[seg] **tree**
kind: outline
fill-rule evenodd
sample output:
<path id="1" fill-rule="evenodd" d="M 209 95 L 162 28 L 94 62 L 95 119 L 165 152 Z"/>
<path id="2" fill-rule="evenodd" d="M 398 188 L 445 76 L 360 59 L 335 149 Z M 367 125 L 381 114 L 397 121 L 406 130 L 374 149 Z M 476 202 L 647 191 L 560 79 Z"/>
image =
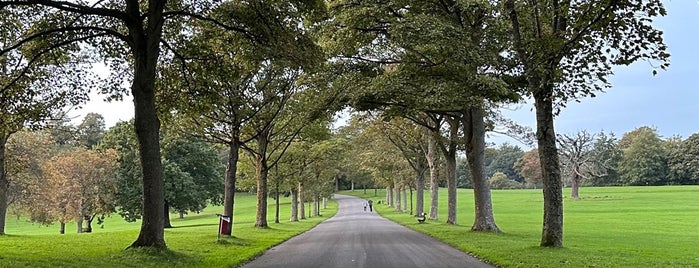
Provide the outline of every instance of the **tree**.
<path id="1" fill-rule="evenodd" d="M 665 15 L 665 10 L 660 0 L 588 1 L 527 1 L 507 0 L 503 2 L 503 18 L 509 22 L 512 38 L 512 55 L 519 63 L 519 72 L 525 77 L 527 94 L 533 97 L 537 120 L 537 140 L 543 173 L 544 213 L 541 247 L 563 247 L 563 214 L 562 185 L 554 125 L 555 105 L 563 105 L 569 100 L 588 96 L 595 97 L 595 92 L 610 86 L 607 79 L 612 74 L 611 65 L 628 65 L 639 60 L 660 61 L 660 68 L 664 69 L 669 65 L 666 61 L 669 57 L 662 39 L 662 31 L 654 28 L 651 22 L 655 17 Z"/>
<path id="2" fill-rule="evenodd" d="M 502 172 L 509 178 L 518 182 L 523 182 L 523 178 L 519 175 L 515 169 L 514 164 L 524 153 L 520 147 L 505 143 L 495 148 L 486 148 L 486 170 L 485 174 L 487 177 L 491 177 L 497 172 Z"/>
<path id="3" fill-rule="evenodd" d="M 559 135 L 558 142 L 560 149 L 561 158 L 563 169 L 563 173 L 570 177 L 571 187 L 571 197 L 575 199 L 579 199 L 579 188 L 582 184 L 582 180 L 597 177 L 601 177 L 606 175 L 608 167 L 607 163 L 609 159 L 602 159 L 597 157 L 604 155 L 598 155 L 594 149 L 597 139 L 596 135 L 583 131 L 578 132 L 575 136 L 563 135 Z"/>
<path id="4" fill-rule="evenodd" d="M 221 204 L 223 184 L 222 173 L 223 168 L 218 152 L 211 145 L 196 139 L 178 136 L 171 132 L 165 132 L 162 143 L 163 147 L 162 151 L 164 168 L 164 191 L 165 197 L 162 209 L 164 214 L 164 227 L 171 227 L 169 223 L 169 212 L 170 208 L 183 215 L 190 211 L 199 212 L 210 203 Z M 116 149 L 119 156 L 119 189 L 117 200 L 119 213 L 126 221 L 134 221 L 142 217 L 140 200 L 143 193 L 139 183 L 141 179 L 139 155 L 135 149 L 137 144 L 132 122 L 120 122 L 107 131 L 100 147 Z"/>
<path id="5" fill-rule="evenodd" d="M 543 177 L 542 170 L 540 162 L 540 158 L 537 149 L 532 149 L 524 154 L 515 164 L 515 168 L 519 169 L 519 174 L 523 177 L 527 185 L 534 188 L 539 188 L 541 185 Z"/>
<path id="6" fill-rule="evenodd" d="M 47 183 L 45 183 L 43 172 L 41 167 L 51 159 L 55 155 L 56 151 L 55 141 L 48 131 L 35 131 L 24 130 L 14 133 L 7 143 L 6 173 L 9 183 L 7 195 L 7 204 L 14 214 L 21 215 L 26 215 L 40 223 L 45 224 L 50 224 L 53 220 L 51 216 L 47 214 L 43 207 L 45 207 L 38 204 L 44 204 Z"/>
<path id="7" fill-rule="evenodd" d="M 670 154 L 668 158 L 668 163 L 670 170 L 671 178 L 671 182 L 677 184 L 695 184 L 699 183 L 699 134 L 696 133 L 691 135 L 686 139 L 682 141 L 670 151 Z"/>
<path id="8" fill-rule="evenodd" d="M 663 185 L 668 175 L 667 156 L 667 152 L 665 147 L 656 130 L 650 127 L 644 126 L 624 134 L 619 144 L 623 154 L 619 167 L 620 176 L 624 184 L 629 185 Z"/>
<path id="9" fill-rule="evenodd" d="M 77 232 L 92 232 L 92 222 L 96 217 L 102 219 L 113 212 L 116 204 L 115 199 L 117 188 L 117 154 L 115 150 L 107 150 L 99 152 L 89 150 L 82 148 L 75 149 L 61 152 L 43 165 L 44 176 L 49 186 L 46 192 L 42 193 L 49 197 L 49 204 L 38 204 L 48 210 L 47 214 L 55 214 L 55 218 L 61 223 L 61 233 L 64 232 L 65 223 L 73 220 L 77 222 Z M 83 221 L 88 225 L 83 229 Z"/>
<path id="10" fill-rule="evenodd" d="M 50 51 L 34 47 L 27 47 L 15 50 L 11 49 L 17 40 L 22 38 L 25 33 L 33 31 L 31 27 L 33 23 L 50 22 L 51 18 L 46 16 L 46 10 L 40 9 L 25 11 L 4 8 L 0 1 L 0 61 L 0 235 L 5 234 L 5 219 L 9 200 L 8 191 L 11 184 L 8 177 L 7 166 L 6 146 L 11 135 L 27 126 L 36 129 L 45 125 L 48 120 L 57 117 L 65 106 L 77 105 L 87 99 L 87 94 L 79 91 L 91 81 L 83 66 L 84 60 L 77 56 L 69 55 L 69 47 Z M 46 38 L 37 38 L 37 42 L 46 42 Z M 66 76 L 79 76 L 83 79 L 74 79 Z"/>
<path id="11" fill-rule="evenodd" d="M 165 190 L 165 227 L 169 227 L 169 209 L 173 210 L 182 216 L 190 212 L 200 213 L 209 203 L 219 206 L 222 202 L 224 186 L 223 173 L 224 168 L 217 151 L 212 146 L 197 139 L 166 135 L 163 144 L 163 162 L 166 166 L 164 170 Z"/>
<path id="12" fill-rule="evenodd" d="M 88 113 L 84 118 L 81 124 L 77 128 L 77 139 L 79 144 L 89 149 L 98 144 L 102 139 L 104 135 L 105 129 L 105 123 L 104 118 L 101 114 L 93 113 Z"/>

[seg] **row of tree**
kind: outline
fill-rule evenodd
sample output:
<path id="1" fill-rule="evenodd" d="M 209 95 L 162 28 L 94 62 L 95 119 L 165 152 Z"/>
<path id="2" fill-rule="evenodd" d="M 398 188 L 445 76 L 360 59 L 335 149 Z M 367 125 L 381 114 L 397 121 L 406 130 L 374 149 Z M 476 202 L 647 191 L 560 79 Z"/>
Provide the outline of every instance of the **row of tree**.
<path id="1" fill-rule="evenodd" d="M 265 227 L 269 175 L 305 128 L 318 120 L 325 123 L 332 113 L 347 105 L 361 111 L 375 111 L 385 119 L 398 118 L 418 124 L 420 128 L 400 123 L 378 129 L 416 132 L 393 141 L 409 159 L 410 168 L 436 173 L 438 151 L 444 158 L 447 189 L 447 223 L 456 224 L 456 155 L 465 150 L 474 189 L 476 215 L 472 230 L 497 232 L 490 197 L 490 187 L 485 172 L 485 132 L 497 125 L 513 125 L 492 113 L 499 104 L 533 97 L 537 116 L 537 141 L 543 177 L 544 217 L 541 246 L 561 247 L 563 234 L 562 182 L 553 120 L 558 106 L 572 99 L 593 95 L 607 86 L 612 65 L 627 65 L 639 60 L 656 61 L 663 70 L 668 64 L 661 31 L 652 27 L 652 19 L 666 13 L 660 0 L 556 1 L 420 1 L 408 0 L 372 1 L 290 1 L 268 0 L 242 1 L 101 1 L 96 3 L 52 1 L 0 1 L 3 32 L 10 36 L 0 49 L 0 64 L 11 66 L 2 81 L 0 92 L 11 103 L 32 103 L 34 95 L 22 102 L 31 85 L 48 92 L 83 93 L 94 86 L 85 79 L 67 79 L 48 84 L 52 77 L 72 77 L 92 61 L 105 62 L 112 72 L 98 87 L 115 99 L 123 95 L 122 80 L 129 77 L 135 106 L 134 128 L 138 142 L 143 199 L 141 232 L 132 247 L 165 247 L 163 228 L 165 195 L 163 176 L 165 168 L 161 155 L 161 126 L 179 126 L 198 138 L 227 145 L 230 149 L 223 202 L 225 215 L 232 215 L 239 149 L 253 156 L 257 182 L 258 208 L 256 226 Z M 29 122 L 42 122 L 40 116 L 1 125 L 0 142 Z M 0 177 L 0 204 L 8 186 L 5 176 Z M 393 168 L 388 160 L 385 166 L 374 169 L 374 174 Z M 428 141 L 417 148 L 412 137 Z M 44 71 L 59 66 L 65 73 Z M 6 211 L 0 206 L 0 221 Z M 80 93 L 69 99 L 79 101 Z"/>

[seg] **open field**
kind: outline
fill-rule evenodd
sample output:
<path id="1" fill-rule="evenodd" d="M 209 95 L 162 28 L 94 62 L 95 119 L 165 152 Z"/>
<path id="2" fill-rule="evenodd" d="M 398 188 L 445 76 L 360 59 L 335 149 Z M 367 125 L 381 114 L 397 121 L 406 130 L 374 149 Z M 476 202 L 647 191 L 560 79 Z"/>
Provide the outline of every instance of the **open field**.
<path id="1" fill-rule="evenodd" d="M 139 223 L 126 223 L 117 215 L 113 215 L 105 221 L 104 229 L 93 225 L 93 233 L 75 234 L 75 223 L 66 225 L 66 235 L 58 234 L 59 225 L 41 226 L 8 215 L 6 231 L 8 235 L 0 236 L 0 267 L 235 267 L 262 253 L 267 249 L 311 228 L 334 214 L 337 208 L 336 202 L 329 202 L 328 209 L 322 211 L 323 217 L 315 217 L 295 223 L 289 222 L 290 200 L 286 198 L 281 199 L 280 224 L 274 224 L 274 199 L 269 199 L 268 220 L 270 228 L 262 229 L 253 227 L 255 216 L 256 196 L 238 193 L 236 197 L 236 211 L 233 238 L 217 240 L 218 218 L 215 213 L 221 213 L 222 207 L 207 207 L 203 213 L 186 215 L 183 219 L 178 219 L 176 214 L 171 214 L 172 224 L 175 228 L 165 230 L 165 237 L 169 250 L 161 252 L 146 252 L 142 250 L 123 250 L 138 237 Z"/>
<path id="2" fill-rule="evenodd" d="M 545 249 L 538 247 L 541 234 L 543 214 L 543 199 L 541 190 L 493 190 L 492 195 L 495 219 L 503 234 L 474 233 L 469 230 L 473 221 L 473 191 L 466 189 L 458 189 L 458 226 L 446 225 L 446 189 L 440 189 L 440 201 L 439 220 L 418 224 L 414 217 L 406 213 L 400 213 L 382 204 L 375 207 L 383 216 L 419 231 L 428 234 L 454 246 L 500 266 L 509 267 L 699 267 L 699 186 L 665 186 L 661 187 L 630 187 L 580 188 L 581 200 L 566 198 L 564 202 L 564 249 Z M 368 190 L 365 195 L 362 189 L 344 193 L 370 198 L 376 201 L 385 199 L 385 191 L 379 190 L 376 197 L 373 190 Z M 429 211 L 429 192 L 425 193 L 425 209 Z M 569 196 L 571 189 L 564 189 L 564 196 Z"/>

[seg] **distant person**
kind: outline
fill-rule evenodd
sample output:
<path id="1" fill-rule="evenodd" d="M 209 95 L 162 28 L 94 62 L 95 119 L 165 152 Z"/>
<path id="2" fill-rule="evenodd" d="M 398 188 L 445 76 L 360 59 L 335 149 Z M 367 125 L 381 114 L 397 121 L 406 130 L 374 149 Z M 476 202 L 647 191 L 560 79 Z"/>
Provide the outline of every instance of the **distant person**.
<path id="1" fill-rule="evenodd" d="M 369 206 L 370 212 L 373 212 L 373 202 L 372 200 L 368 200 L 368 204 Z"/>
<path id="2" fill-rule="evenodd" d="M 364 211 L 368 210 L 367 209 L 367 203 L 364 203 Z"/>

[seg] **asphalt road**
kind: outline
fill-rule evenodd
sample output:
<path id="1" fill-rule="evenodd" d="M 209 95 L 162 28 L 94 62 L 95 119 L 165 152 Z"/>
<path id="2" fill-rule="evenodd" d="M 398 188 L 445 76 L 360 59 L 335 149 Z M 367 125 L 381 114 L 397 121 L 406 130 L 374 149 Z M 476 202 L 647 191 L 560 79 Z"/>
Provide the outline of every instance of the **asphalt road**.
<path id="1" fill-rule="evenodd" d="M 322 267 L 371 267 L 384 268 L 399 267 L 403 268 L 412 267 L 494 267 L 445 244 L 435 239 L 392 222 L 380 216 L 374 212 L 364 211 L 363 206 L 365 200 L 343 195 L 334 195 L 339 205 L 337 214 L 314 228 L 279 245 L 270 249 L 261 256 L 244 266 L 246 268 L 269 267 L 299 268 Z"/>

